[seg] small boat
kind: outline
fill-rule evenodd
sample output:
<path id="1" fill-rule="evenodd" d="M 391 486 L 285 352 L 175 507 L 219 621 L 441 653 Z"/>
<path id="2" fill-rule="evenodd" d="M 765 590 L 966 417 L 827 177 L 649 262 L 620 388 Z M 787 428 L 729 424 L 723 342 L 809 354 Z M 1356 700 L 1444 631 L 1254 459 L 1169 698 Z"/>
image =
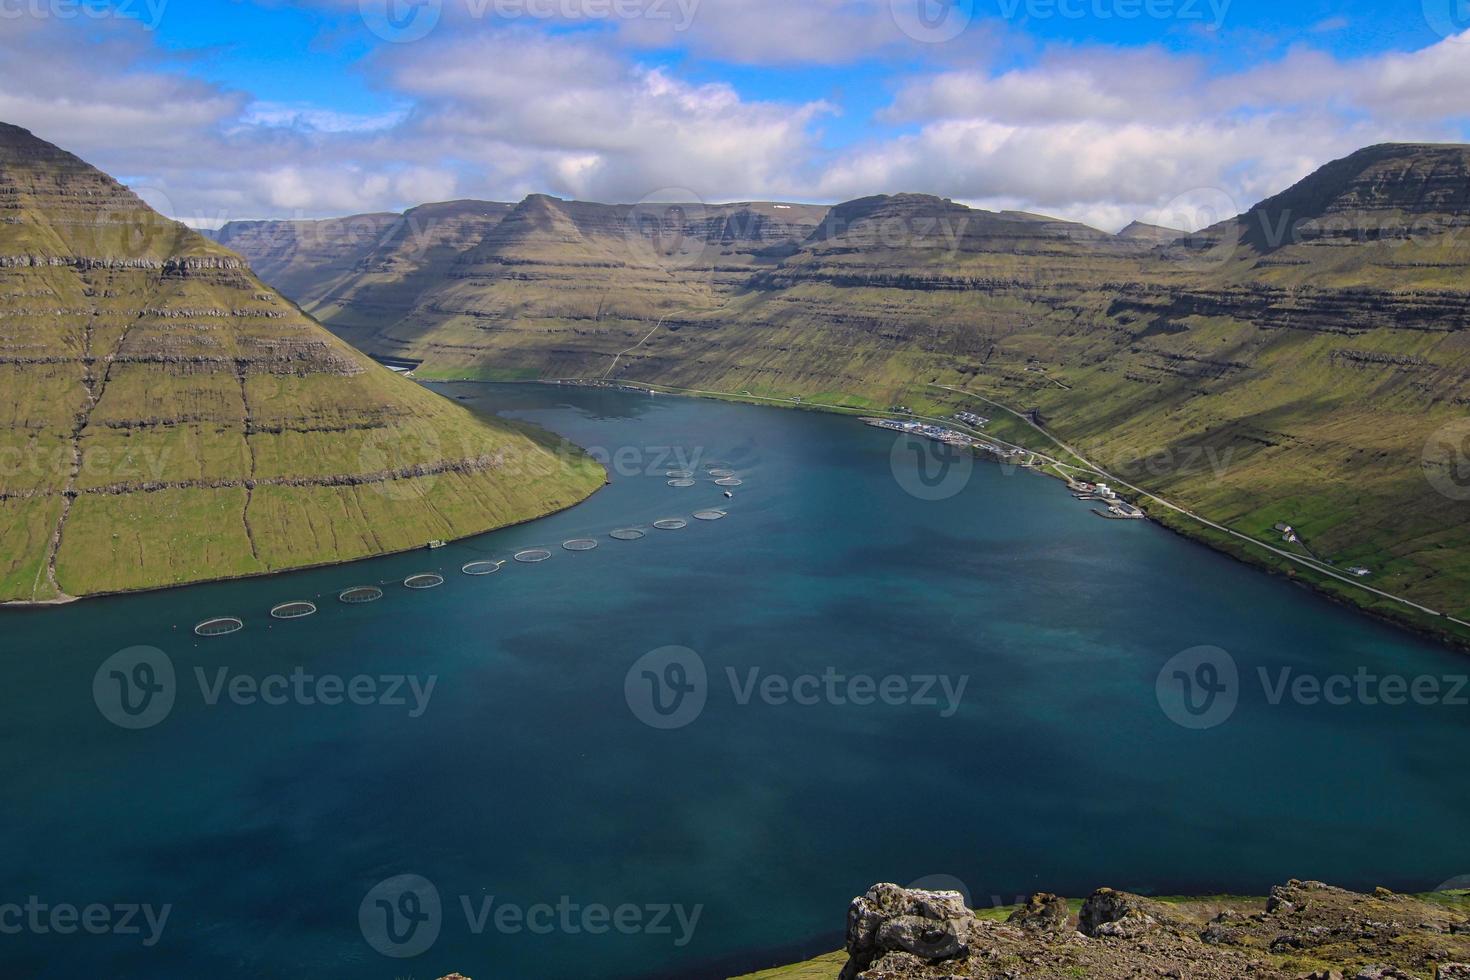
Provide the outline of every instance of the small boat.
<path id="1" fill-rule="evenodd" d="M 724 497 L 728 499 L 733 498 L 734 495 L 732 491 L 728 490 L 724 492 Z"/>
<path id="2" fill-rule="evenodd" d="M 428 550 L 438 550 L 447 547 L 447 542 L 442 540 L 434 540 L 429 542 L 426 546 Z"/>

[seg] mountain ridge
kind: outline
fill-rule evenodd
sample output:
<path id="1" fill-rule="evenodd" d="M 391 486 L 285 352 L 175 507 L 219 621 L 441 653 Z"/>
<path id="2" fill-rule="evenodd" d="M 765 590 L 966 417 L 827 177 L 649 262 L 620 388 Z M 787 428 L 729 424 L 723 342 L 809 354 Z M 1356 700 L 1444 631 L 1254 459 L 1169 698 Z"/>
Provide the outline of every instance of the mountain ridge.
<path id="1" fill-rule="evenodd" d="M 601 467 L 535 431 L 482 418 L 391 373 L 322 328 L 254 277 L 240 256 L 157 213 L 108 175 L 18 127 L 0 128 L 0 354 L 0 413 L 0 601 L 35 602 L 257 574 L 365 557 L 480 532 L 569 506 L 602 485 Z"/>

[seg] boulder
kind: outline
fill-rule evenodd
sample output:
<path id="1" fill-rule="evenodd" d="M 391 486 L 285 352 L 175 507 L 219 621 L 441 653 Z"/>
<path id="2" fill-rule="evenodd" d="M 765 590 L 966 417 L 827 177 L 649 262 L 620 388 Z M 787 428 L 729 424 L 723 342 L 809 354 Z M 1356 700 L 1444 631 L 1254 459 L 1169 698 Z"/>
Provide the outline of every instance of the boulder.
<path id="1" fill-rule="evenodd" d="M 1079 915 L 1079 930 L 1085 935 L 1095 938 L 1135 938 L 1157 929 L 1169 919 L 1160 905 L 1137 896 L 1103 887 L 1086 900 Z"/>
<path id="2" fill-rule="evenodd" d="M 1031 896 L 1026 903 L 1009 917 L 1008 922 L 1033 933 L 1062 935 L 1069 930 L 1071 915 L 1066 900 L 1050 893 L 1038 893 Z"/>
<path id="3" fill-rule="evenodd" d="M 925 962 L 938 962 L 967 955 L 976 920 L 959 892 L 937 892 L 909 889 L 890 883 L 874 885 L 864 896 L 854 899 L 849 908 L 847 918 L 846 947 L 849 959 L 841 975 L 842 980 L 853 980 L 877 960 L 890 953 L 909 954 Z"/>
<path id="4" fill-rule="evenodd" d="M 1437 966 L 1435 974 L 1435 980 L 1470 980 L 1470 964 L 1462 963 L 1442 963 Z"/>

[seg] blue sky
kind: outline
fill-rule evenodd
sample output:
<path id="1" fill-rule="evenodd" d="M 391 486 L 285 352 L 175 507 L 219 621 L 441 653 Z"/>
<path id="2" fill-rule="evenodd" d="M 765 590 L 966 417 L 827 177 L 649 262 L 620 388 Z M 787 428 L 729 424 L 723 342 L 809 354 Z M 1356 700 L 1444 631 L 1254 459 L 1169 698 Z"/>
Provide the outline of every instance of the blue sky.
<path id="1" fill-rule="evenodd" d="M 1464 140 L 1470 107 L 1470 23 L 1457 0 L 1351 2 L 1222 0 L 0 0 L 0 118 L 28 127 L 125 179 L 163 210 L 201 224 L 233 217 L 312 216 L 394 208 L 455 196 L 513 199 L 533 191 L 624 202 L 685 192 L 709 200 L 772 198 L 823 201 L 886 191 L 919 190 L 991 207 L 1024 207 L 1113 227 L 1139 216 L 1183 225 L 1227 200 L 1243 206 L 1364 143 L 1388 139 Z"/>

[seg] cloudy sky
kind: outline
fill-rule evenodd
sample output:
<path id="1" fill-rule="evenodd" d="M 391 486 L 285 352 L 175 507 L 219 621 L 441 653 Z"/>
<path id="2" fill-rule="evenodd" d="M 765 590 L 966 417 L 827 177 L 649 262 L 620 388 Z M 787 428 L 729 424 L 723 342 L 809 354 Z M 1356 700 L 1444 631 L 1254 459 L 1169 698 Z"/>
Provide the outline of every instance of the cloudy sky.
<path id="1" fill-rule="evenodd" d="M 1114 231 L 1134 218 L 1197 227 L 1247 205 L 1362 145 L 1388 140 L 1462 140 L 1470 136 L 1470 23 L 1459 0 L 160 0 L 0 0 L 0 119 L 24 126 L 124 179 L 161 210 L 197 224 L 252 217 L 339 215 L 462 197 L 515 200 L 532 191 L 607 202 L 658 199 L 836 201 L 879 192 L 922 191 L 988 207 L 1016 207 L 1076 218 Z"/>

